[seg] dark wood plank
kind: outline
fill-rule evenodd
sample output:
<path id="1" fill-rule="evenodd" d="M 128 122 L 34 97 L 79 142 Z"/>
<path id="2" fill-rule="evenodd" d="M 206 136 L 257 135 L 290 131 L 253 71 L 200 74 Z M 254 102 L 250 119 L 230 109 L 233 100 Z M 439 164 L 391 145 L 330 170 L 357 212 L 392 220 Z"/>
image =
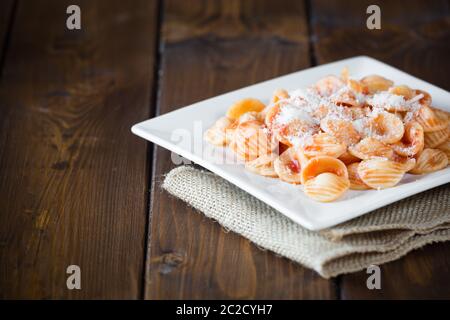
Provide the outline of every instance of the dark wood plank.
<path id="1" fill-rule="evenodd" d="M 27 1 L 19 1 L 16 19 L 1 81 L 0 94 L 0 273 L 0 298 L 137 298 L 141 296 L 146 235 L 147 156 L 146 143 L 130 133 L 130 125 L 149 117 L 155 47 L 156 15 L 156 1 L 141 0 L 129 2 L 117 0 L 77 1 L 82 10 L 82 30 L 70 31 L 65 28 L 66 9 L 73 1 Z M 66 267 L 72 264 L 81 266 L 81 290 L 67 290 L 66 285 Z"/>
<path id="2" fill-rule="evenodd" d="M 400 1 L 393 1 L 385 0 L 377 2 L 381 9 L 382 30 L 370 30 L 366 28 L 366 8 L 374 1 L 365 0 L 361 1 L 355 0 L 348 1 L 340 0 L 335 1 L 317 0 L 311 0 L 312 13 L 311 17 L 315 52 L 318 64 L 324 63 L 356 55 L 368 55 L 397 67 L 405 71 L 444 88 L 450 89 L 448 70 L 448 58 L 450 54 L 450 25 L 449 12 L 450 2 L 446 0 L 438 0 L 434 1 L 418 0 L 410 1 L 406 4 Z"/>
<path id="3" fill-rule="evenodd" d="M 7 36 L 10 28 L 13 22 L 14 17 L 14 7 L 16 0 L 5 0 L 0 2 L 0 72 L 3 65 L 4 59 L 3 60 L 7 47 Z"/>
<path id="4" fill-rule="evenodd" d="M 162 41 L 163 46 L 162 63 L 160 73 L 161 93 L 158 105 L 162 114 L 188 104 L 254 83 L 304 68 L 309 67 L 309 52 L 304 3 L 285 0 L 275 1 L 266 0 L 240 1 L 198 1 L 194 2 L 170 0 L 165 2 Z M 161 190 L 160 185 L 164 174 L 174 167 L 170 159 L 170 153 L 158 147 L 155 154 L 154 176 L 151 211 L 151 228 L 146 280 L 146 298 L 154 299 L 177 298 L 199 299 L 259 298 L 334 298 L 334 282 L 322 279 L 312 271 L 258 248 L 245 239 L 233 233 L 227 233 L 218 225 Z"/>
<path id="5" fill-rule="evenodd" d="M 0 43 L 4 43 L 4 37 L 6 36 L 11 20 L 13 17 L 13 9 L 15 1 L 16 0 L 5 0 L 1 2 L 0 3 Z"/>
<path id="6" fill-rule="evenodd" d="M 382 30 L 367 30 L 366 25 L 366 8 L 374 1 L 331 1 L 312 1 L 311 10 L 312 31 L 314 35 L 314 50 L 318 64 L 362 54 L 372 56 L 446 89 L 450 89 L 449 61 L 450 51 L 450 24 L 449 1 L 408 1 L 407 3 L 399 1 L 378 1 L 382 16 Z M 361 272 L 341 277 L 341 295 L 343 299 L 364 298 L 450 298 L 450 292 L 448 285 L 450 281 L 450 243 L 431 245 L 411 253 L 399 260 L 382 266 L 382 290 L 368 290 L 366 286 L 367 273 Z"/>

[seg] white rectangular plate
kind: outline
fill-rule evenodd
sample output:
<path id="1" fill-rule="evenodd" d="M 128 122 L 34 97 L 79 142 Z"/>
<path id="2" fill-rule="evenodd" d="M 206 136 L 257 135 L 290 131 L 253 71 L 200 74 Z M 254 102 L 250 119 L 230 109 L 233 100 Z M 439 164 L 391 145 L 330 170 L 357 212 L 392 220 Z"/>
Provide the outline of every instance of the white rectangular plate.
<path id="1" fill-rule="evenodd" d="M 351 76 L 357 78 L 372 74 L 378 74 L 392 80 L 397 84 L 406 84 L 414 88 L 419 88 L 430 93 L 433 99 L 433 106 L 449 111 L 450 93 L 433 85 L 369 57 L 359 56 L 293 73 L 199 102 L 163 115 L 137 124 L 132 127 L 132 132 L 141 137 L 159 145 L 210 170 L 266 203 L 299 224 L 311 230 L 323 229 L 349 220 L 391 203 L 434 187 L 450 182 L 450 167 L 440 171 L 421 176 L 406 175 L 400 184 L 392 188 L 384 190 L 348 191 L 344 197 L 332 203 L 317 203 L 303 194 L 301 187 L 288 184 L 279 180 L 258 176 L 245 170 L 243 164 L 226 164 L 219 161 L 224 153 L 229 157 L 229 151 L 208 145 L 202 138 L 202 134 L 220 117 L 224 115 L 231 104 L 244 97 L 255 97 L 264 102 L 269 102 L 272 92 L 279 87 L 289 91 L 300 88 L 306 88 L 322 77 L 331 74 L 340 74 L 343 67 L 348 67 Z"/>

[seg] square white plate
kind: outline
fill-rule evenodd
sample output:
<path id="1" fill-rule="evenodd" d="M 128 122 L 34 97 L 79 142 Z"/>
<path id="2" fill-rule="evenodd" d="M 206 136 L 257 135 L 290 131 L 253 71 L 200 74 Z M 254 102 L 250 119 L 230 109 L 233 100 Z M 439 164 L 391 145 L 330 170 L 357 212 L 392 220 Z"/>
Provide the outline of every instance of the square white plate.
<path id="1" fill-rule="evenodd" d="M 222 161 L 224 156 L 230 159 L 229 151 L 223 148 L 213 147 L 202 140 L 203 132 L 211 126 L 219 117 L 223 116 L 232 103 L 244 97 L 255 97 L 266 103 L 270 100 L 272 92 L 279 87 L 289 91 L 300 88 L 305 88 L 324 76 L 331 74 L 340 74 L 343 67 L 348 67 L 351 76 L 358 78 L 371 74 L 378 74 L 392 80 L 397 84 L 406 84 L 412 87 L 422 89 L 430 93 L 433 99 L 433 106 L 449 111 L 450 93 L 442 89 L 369 57 L 360 56 L 312 68 L 297 72 L 247 87 L 206 100 L 191 105 L 137 124 L 132 127 L 132 132 L 206 168 L 222 177 L 271 206 L 294 221 L 311 230 L 318 230 L 344 222 L 396 201 L 437 186 L 450 182 L 450 167 L 440 171 L 421 176 L 405 175 L 401 183 L 393 188 L 383 190 L 357 191 L 348 191 L 344 197 L 332 203 L 318 203 L 308 198 L 301 190 L 302 186 L 295 186 L 281 181 L 256 175 L 245 170 L 242 164 L 227 164 Z M 172 159 L 177 160 L 176 156 Z"/>

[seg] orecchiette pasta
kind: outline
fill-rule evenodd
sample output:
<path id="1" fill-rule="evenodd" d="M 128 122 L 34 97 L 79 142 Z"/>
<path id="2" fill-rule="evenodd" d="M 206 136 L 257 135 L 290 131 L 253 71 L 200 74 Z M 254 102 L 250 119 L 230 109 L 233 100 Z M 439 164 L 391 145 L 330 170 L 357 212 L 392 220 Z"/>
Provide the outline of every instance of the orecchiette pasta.
<path id="1" fill-rule="evenodd" d="M 424 144 L 426 148 L 433 148 L 443 143 L 447 140 L 450 135 L 450 128 L 446 127 L 442 129 L 437 131 L 430 132 L 426 132 L 425 135 L 424 140 Z"/>
<path id="2" fill-rule="evenodd" d="M 251 161 L 249 161 L 245 163 L 245 168 L 250 171 L 257 174 L 264 176 L 273 177 L 278 177 L 278 175 L 274 168 L 274 161 L 276 160 L 277 156 L 274 154 L 264 154 Z"/>
<path id="3" fill-rule="evenodd" d="M 415 158 L 410 157 L 406 157 L 396 154 L 394 154 L 394 156 L 392 160 L 399 164 L 403 165 L 403 170 L 406 172 L 408 172 L 414 168 L 417 162 Z"/>
<path id="4" fill-rule="evenodd" d="M 337 92 L 345 86 L 345 81 L 338 77 L 333 75 L 331 75 L 321 79 L 314 85 L 313 86 L 313 90 L 318 94 L 323 97 L 327 97 L 331 96 L 335 93 Z"/>
<path id="5" fill-rule="evenodd" d="M 315 127 L 309 126 L 304 120 L 296 119 L 285 125 L 279 127 L 277 131 L 277 139 L 282 143 L 289 146 L 292 146 L 294 142 L 296 136 L 303 134 L 307 131 L 316 131 Z"/>
<path id="6" fill-rule="evenodd" d="M 301 181 L 303 184 L 307 181 L 317 176 L 322 173 L 329 172 L 327 173 L 332 173 L 341 177 L 348 179 L 348 174 L 347 169 L 344 163 L 336 158 L 328 156 L 319 156 L 313 158 L 309 160 L 303 168 L 301 172 Z"/>
<path id="7" fill-rule="evenodd" d="M 383 159 L 378 159 L 374 158 L 369 160 L 363 160 L 358 166 L 358 174 L 362 181 L 367 185 L 375 189 L 382 189 L 392 187 L 396 185 L 402 178 L 406 171 L 404 165 L 400 163 L 389 160 Z"/>
<path id="8" fill-rule="evenodd" d="M 374 138 L 369 137 L 362 140 L 357 144 L 348 148 L 349 152 L 354 156 L 360 159 L 365 160 L 373 158 L 383 158 L 390 159 L 394 156 L 394 151 L 392 147 L 383 143 L 378 140 Z"/>
<path id="9" fill-rule="evenodd" d="M 359 175 L 358 170 L 359 162 L 355 162 L 347 166 L 347 168 L 349 179 L 350 185 L 350 189 L 355 190 L 366 190 L 371 188 L 368 185 L 363 182 Z"/>
<path id="10" fill-rule="evenodd" d="M 274 93 L 271 100 L 272 104 L 276 103 L 281 100 L 290 98 L 289 97 L 289 95 L 287 91 L 283 89 L 277 89 Z"/>
<path id="11" fill-rule="evenodd" d="M 351 145 L 356 143 L 360 141 L 361 137 L 360 135 L 353 126 L 351 122 L 339 119 L 323 118 L 320 123 L 320 128 L 326 133 L 335 137 L 338 141 L 343 143 L 347 145 Z"/>
<path id="12" fill-rule="evenodd" d="M 297 156 L 296 151 L 292 148 L 290 148 L 285 151 L 278 157 L 274 160 L 274 169 L 279 178 L 284 181 L 290 183 L 297 184 L 301 184 L 301 163 Z"/>
<path id="13" fill-rule="evenodd" d="M 388 90 L 389 93 L 399 96 L 403 96 L 404 98 L 404 99 L 408 100 L 412 98 L 414 94 L 414 92 L 412 89 L 405 85 L 401 85 L 399 86 L 393 86 L 390 88 Z M 396 110 L 399 111 L 401 110 Z M 407 110 L 402 110 L 405 111 Z"/>
<path id="14" fill-rule="evenodd" d="M 429 108 L 433 111 L 437 118 L 444 122 L 449 121 L 450 119 L 450 112 L 446 112 L 446 111 L 431 107 Z"/>
<path id="15" fill-rule="evenodd" d="M 394 143 L 400 141 L 403 136 L 404 132 L 404 126 L 402 121 L 395 115 L 391 113 L 385 112 L 381 112 L 369 120 L 369 126 L 371 131 L 370 136 L 375 138 L 385 143 Z"/>
<path id="16" fill-rule="evenodd" d="M 402 140 L 392 145 L 393 148 L 396 153 L 403 156 L 407 156 L 411 157 L 423 150 L 425 144 L 424 139 L 424 132 L 422 126 L 418 122 L 412 121 L 407 123 L 405 127 L 405 133 Z"/>
<path id="17" fill-rule="evenodd" d="M 448 120 L 437 116 L 433 110 L 427 105 L 423 105 L 417 112 L 416 120 L 423 128 L 425 132 L 431 132 L 438 131 L 444 129 L 448 126 Z"/>
<path id="18" fill-rule="evenodd" d="M 242 115 L 245 113 L 250 112 L 258 112 L 262 111 L 265 107 L 265 106 L 262 102 L 257 99 L 250 98 L 246 98 L 241 100 L 237 102 L 228 109 L 226 116 L 231 119 L 237 119 Z"/>
<path id="19" fill-rule="evenodd" d="M 236 146 L 237 153 L 240 158 L 245 160 L 250 161 L 255 159 L 262 155 L 270 154 L 276 147 L 274 143 L 265 131 L 260 122 L 254 120 L 250 120 L 239 124 L 234 135 L 234 142 Z"/>
<path id="20" fill-rule="evenodd" d="M 346 152 L 339 157 L 337 158 L 340 160 L 345 164 L 348 165 L 356 162 L 360 162 L 360 158 L 354 156 L 347 150 Z"/>
<path id="21" fill-rule="evenodd" d="M 392 85 L 393 87 L 393 83 L 392 81 L 380 76 L 376 75 L 370 75 L 361 79 L 361 82 L 365 85 L 367 89 L 369 94 L 373 94 L 377 92 L 382 91 L 388 90 Z"/>
<path id="22" fill-rule="evenodd" d="M 328 202 L 336 200 L 338 198 L 349 188 L 350 184 L 349 180 L 332 173 L 325 172 L 320 174 L 314 178 L 306 182 L 304 186 L 304 190 L 307 195 L 313 199 L 319 201 L 324 202 Z"/>
<path id="23" fill-rule="evenodd" d="M 450 139 L 447 140 L 447 141 L 442 144 L 438 146 L 437 145 L 437 150 L 438 149 L 444 152 L 447 156 L 450 162 Z"/>
<path id="24" fill-rule="evenodd" d="M 358 80 L 349 76 L 348 69 L 344 69 L 340 76 L 331 75 L 321 79 L 305 90 L 296 90 L 289 92 L 283 89 L 276 90 L 267 106 L 259 99 L 245 98 L 235 103 L 228 110 L 225 117 L 219 119 L 204 135 L 205 140 L 216 146 L 226 146 L 244 160 L 246 169 L 253 173 L 269 177 L 276 177 L 290 184 L 300 184 L 307 196 L 317 201 L 326 202 L 337 200 L 349 189 L 355 190 L 382 189 L 396 186 L 406 173 L 423 174 L 443 169 L 448 166 L 450 157 L 450 113 L 432 106 L 432 98 L 427 92 L 404 85 L 396 85 L 390 80 L 378 75 L 370 75 Z"/>
<path id="25" fill-rule="evenodd" d="M 327 156 L 338 157 L 343 154 L 346 150 L 346 145 L 338 141 L 339 140 L 335 137 L 326 133 L 320 133 L 314 135 L 307 140 L 304 144 L 302 148 L 305 155 L 309 157 L 322 156 Z"/>
<path id="26" fill-rule="evenodd" d="M 228 118 L 227 117 L 223 117 L 219 119 L 218 119 L 214 125 L 205 132 L 204 136 L 205 140 L 206 140 L 210 143 L 217 146 L 221 146 L 226 145 L 226 132 L 228 128 L 232 125 L 232 121 Z"/>
<path id="27" fill-rule="evenodd" d="M 423 174 L 432 172 L 440 170 L 444 168 L 448 165 L 448 158 L 446 154 L 442 151 L 438 149 L 434 149 L 426 148 L 419 156 L 416 163 L 415 167 L 408 172 L 415 174 Z"/>

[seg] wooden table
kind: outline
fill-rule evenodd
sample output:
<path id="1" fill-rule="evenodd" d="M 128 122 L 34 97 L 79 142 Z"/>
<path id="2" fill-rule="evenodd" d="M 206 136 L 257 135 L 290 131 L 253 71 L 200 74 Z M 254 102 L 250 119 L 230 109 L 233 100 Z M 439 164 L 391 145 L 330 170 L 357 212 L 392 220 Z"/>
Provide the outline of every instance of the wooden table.
<path id="1" fill-rule="evenodd" d="M 399 260 L 382 266 L 382 290 L 368 290 L 366 286 L 367 273 L 361 272 L 326 280 L 310 270 L 258 248 L 242 237 L 225 231 L 217 224 L 165 193 L 160 186 L 163 177 L 173 166 L 169 152 L 130 134 L 132 124 L 212 96 L 315 65 L 357 55 L 371 55 L 450 91 L 450 1 L 377 1 L 382 10 L 382 30 L 368 30 L 366 8 L 372 1 L 209 0 L 199 1 L 172 0 L 150 1 L 93 0 L 67 1 L 1 0 L 0 8 L 0 298 L 121 298 L 142 299 L 200 298 L 323 299 L 387 298 L 450 298 L 450 243 L 430 245 Z M 82 30 L 67 30 L 66 25 L 66 7 L 74 2 L 80 6 L 82 14 Z M 68 290 L 66 286 L 66 267 L 72 264 L 79 265 L 82 273 L 82 290 Z"/>

